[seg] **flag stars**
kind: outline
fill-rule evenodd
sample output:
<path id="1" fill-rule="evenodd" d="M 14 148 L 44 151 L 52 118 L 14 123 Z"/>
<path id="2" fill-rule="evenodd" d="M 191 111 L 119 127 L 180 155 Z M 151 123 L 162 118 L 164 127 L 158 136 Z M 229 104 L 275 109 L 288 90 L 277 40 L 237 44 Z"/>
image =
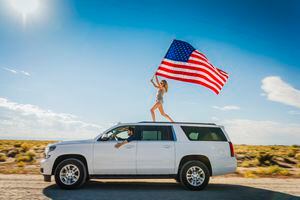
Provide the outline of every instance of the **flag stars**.
<path id="1" fill-rule="evenodd" d="M 185 42 L 177 40 L 174 40 L 170 47 L 166 56 L 164 57 L 175 61 L 180 61 L 184 62 L 188 61 L 189 58 L 191 54 L 195 49 L 189 44 Z"/>

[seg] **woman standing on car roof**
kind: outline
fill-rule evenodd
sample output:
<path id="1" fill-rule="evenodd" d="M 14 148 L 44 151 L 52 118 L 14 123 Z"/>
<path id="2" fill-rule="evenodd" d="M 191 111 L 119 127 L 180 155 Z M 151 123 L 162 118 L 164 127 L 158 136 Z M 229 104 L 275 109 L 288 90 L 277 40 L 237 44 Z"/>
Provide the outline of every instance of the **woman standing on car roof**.
<path id="1" fill-rule="evenodd" d="M 167 114 L 164 112 L 163 105 L 163 96 L 168 90 L 168 84 L 166 80 L 163 80 L 159 82 L 159 80 L 157 76 L 155 76 L 156 82 L 155 84 L 152 77 L 151 82 L 156 89 L 157 87 L 156 102 L 153 106 L 150 111 L 151 111 L 152 118 L 155 123 L 155 110 L 158 109 L 161 115 L 168 119 L 169 121 L 174 122 L 172 118 Z"/>

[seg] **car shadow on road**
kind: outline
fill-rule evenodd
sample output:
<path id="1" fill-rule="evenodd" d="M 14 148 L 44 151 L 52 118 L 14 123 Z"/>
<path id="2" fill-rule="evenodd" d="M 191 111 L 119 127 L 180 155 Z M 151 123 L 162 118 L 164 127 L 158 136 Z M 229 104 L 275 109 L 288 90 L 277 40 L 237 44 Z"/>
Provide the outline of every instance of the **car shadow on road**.
<path id="1" fill-rule="evenodd" d="M 178 199 L 182 200 L 187 199 L 187 200 L 200 199 L 220 199 L 224 200 L 228 199 L 233 200 L 237 199 L 248 200 L 246 199 L 257 200 L 272 200 L 299 199 L 298 197 L 291 195 L 274 191 L 238 185 L 224 184 L 209 184 L 205 190 L 201 191 L 191 191 L 185 190 L 179 183 L 135 182 L 112 182 L 90 181 L 82 188 L 75 190 L 62 190 L 55 185 L 51 185 L 42 190 L 45 196 L 51 199 L 70 199 L 74 200 L 81 199 L 99 199 L 108 200 L 119 199 L 126 200 L 124 199 L 136 200 L 134 199 L 143 200 L 157 200 L 161 199 L 166 200 L 174 200 Z"/>

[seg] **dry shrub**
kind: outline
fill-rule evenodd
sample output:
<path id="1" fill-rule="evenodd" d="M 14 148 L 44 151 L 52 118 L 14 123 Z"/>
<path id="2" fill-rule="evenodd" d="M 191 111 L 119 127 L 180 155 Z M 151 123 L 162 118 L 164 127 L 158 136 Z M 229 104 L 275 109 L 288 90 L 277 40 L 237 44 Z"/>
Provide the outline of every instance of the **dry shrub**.
<path id="1" fill-rule="evenodd" d="M 29 156 L 23 155 L 18 155 L 16 159 L 17 162 L 31 162 L 32 160 L 33 159 Z"/>
<path id="2" fill-rule="evenodd" d="M 256 170 L 254 172 L 255 174 L 260 175 L 279 175 L 286 176 L 290 174 L 288 170 L 282 168 L 276 165 L 275 166 L 265 167 L 260 167 Z"/>
<path id="3" fill-rule="evenodd" d="M 4 153 L 0 153 L 0 162 L 5 162 L 7 158 L 5 154 Z"/>
<path id="4" fill-rule="evenodd" d="M 16 158 L 16 161 L 19 162 L 30 162 L 34 160 L 36 156 L 36 154 L 32 151 L 27 151 L 26 153 L 18 154 Z"/>
<path id="5" fill-rule="evenodd" d="M 17 163 L 17 166 L 20 167 L 24 167 L 25 165 L 26 164 L 22 161 L 21 161 Z"/>
<path id="6" fill-rule="evenodd" d="M 295 156 L 295 157 L 299 162 L 300 160 L 300 153 L 297 153 Z"/>
<path id="7" fill-rule="evenodd" d="M 288 152 L 287 156 L 290 157 L 295 157 L 296 153 L 296 152 L 292 150 Z"/>
<path id="8" fill-rule="evenodd" d="M 36 154 L 32 151 L 28 151 L 24 154 L 33 158 L 37 157 L 36 156 Z"/>
<path id="9" fill-rule="evenodd" d="M 260 153 L 257 157 L 257 159 L 259 163 L 260 166 L 269 166 L 273 164 L 274 164 L 273 157 L 273 155 L 266 153 Z"/>
<path id="10" fill-rule="evenodd" d="M 259 162 L 256 158 L 255 160 L 245 161 L 244 161 L 239 165 L 242 167 L 255 167 L 259 165 Z"/>
<path id="11" fill-rule="evenodd" d="M 27 143 L 23 143 L 21 146 L 21 147 L 25 153 L 26 152 L 31 148 L 31 145 Z"/>
<path id="12" fill-rule="evenodd" d="M 245 172 L 244 171 L 243 176 L 246 178 L 257 178 L 257 176 L 253 173 L 254 172 L 250 170 Z"/>
<path id="13" fill-rule="evenodd" d="M 17 144 L 12 145 L 17 148 L 21 147 L 21 144 L 19 143 L 15 143 Z"/>
<path id="14" fill-rule="evenodd" d="M 10 150 L 7 154 L 8 157 L 10 157 L 14 158 L 18 153 L 19 155 L 19 150 L 17 149 L 14 149 Z"/>

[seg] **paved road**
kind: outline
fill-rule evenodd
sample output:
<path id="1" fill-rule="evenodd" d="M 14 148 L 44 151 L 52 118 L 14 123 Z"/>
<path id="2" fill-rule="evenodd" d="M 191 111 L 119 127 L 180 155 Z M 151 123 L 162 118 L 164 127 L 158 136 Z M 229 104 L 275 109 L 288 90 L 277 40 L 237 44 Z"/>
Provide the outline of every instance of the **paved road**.
<path id="1" fill-rule="evenodd" d="M 103 180 L 91 181 L 82 189 L 70 191 L 57 188 L 54 182 L 48 183 L 43 182 L 41 176 L 37 175 L 0 175 L 0 199 L 70 199 L 74 200 L 79 199 L 104 199 L 111 200 L 115 199 L 146 200 L 176 200 L 211 199 L 248 200 L 246 199 L 257 200 L 269 200 L 300 199 L 300 179 L 273 179 L 267 178 L 251 179 L 231 177 L 230 178 L 218 177 L 212 179 L 208 187 L 203 191 L 198 192 L 188 191 L 182 188 L 181 185 L 172 180 Z"/>

